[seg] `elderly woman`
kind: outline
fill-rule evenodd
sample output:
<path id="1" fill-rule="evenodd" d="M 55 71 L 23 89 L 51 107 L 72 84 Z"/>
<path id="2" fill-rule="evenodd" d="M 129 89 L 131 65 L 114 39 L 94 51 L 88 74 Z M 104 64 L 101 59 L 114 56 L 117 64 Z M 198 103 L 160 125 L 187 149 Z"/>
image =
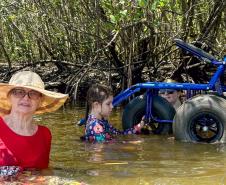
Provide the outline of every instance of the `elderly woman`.
<path id="1" fill-rule="evenodd" d="M 36 124 L 33 118 L 33 114 L 41 114 L 47 112 L 51 112 L 56 110 L 63 105 L 69 95 L 49 91 L 44 89 L 44 84 L 39 75 L 33 72 L 27 71 L 22 71 L 13 75 L 8 84 L 0 83 L 0 159 L 0 176 L 4 169 L 4 172 L 12 174 L 20 169 L 27 168 L 43 169 L 48 167 L 51 144 L 51 132 L 47 127 Z"/>
<path id="2" fill-rule="evenodd" d="M 181 92 L 174 89 L 163 89 L 159 90 L 160 97 L 161 96 L 167 100 L 168 102 L 172 104 L 176 111 L 181 105 L 180 96 L 180 94 Z M 175 83 L 176 81 L 171 79 L 167 79 L 163 82 L 171 83 Z"/>

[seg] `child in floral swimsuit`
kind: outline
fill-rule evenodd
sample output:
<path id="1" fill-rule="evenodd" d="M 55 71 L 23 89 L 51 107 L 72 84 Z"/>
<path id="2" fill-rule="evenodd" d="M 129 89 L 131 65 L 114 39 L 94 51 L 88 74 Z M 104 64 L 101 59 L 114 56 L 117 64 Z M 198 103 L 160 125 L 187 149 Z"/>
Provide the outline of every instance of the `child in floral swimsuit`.
<path id="1" fill-rule="evenodd" d="M 107 119 L 111 113 L 113 107 L 112 103 L 113 99 L 113 95 L 111 90 L 109 87 L 97 84 L 90 87 L 87 93 L 87 103 L 90 108 L 91 108 L 89 116 L 88 113 L 88 109 L 87 112 L 87 119 L 86 123 L 85 134 L 82 138 L 88 141 L 95 142 L 104 142 L 113 139 L 113 136 L 121 134 L 121 135 L 136 134 L 140 133 L 142 128 L 144 124 L 143 120 L 133 128 L 130 128 L 124 131 L 121 131 L 115 128 L 110 124 L 108 123 Z"/>

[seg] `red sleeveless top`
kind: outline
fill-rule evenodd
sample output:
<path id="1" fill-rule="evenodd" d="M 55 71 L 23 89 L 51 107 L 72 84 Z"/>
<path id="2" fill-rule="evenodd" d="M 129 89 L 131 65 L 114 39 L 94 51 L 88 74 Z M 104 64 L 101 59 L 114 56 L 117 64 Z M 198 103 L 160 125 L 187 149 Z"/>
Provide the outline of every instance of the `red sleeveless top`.
<path id="1" fill-rule="evenodd" d="M 0 166 L 19 166 L 25 168 L 34 168 L 41 169 L 46 168 L 48 167 L 50 151 L 51 143 L 51 138 L 52 138 L 50 130 L 47 127 L 38 125 L 38 129 L 36 133 L 34 135 L 30 136 L 25 136 L 19 135 L 12 131 L 7 125 L 2 118 L 1 116 L 0 119 Z"/>

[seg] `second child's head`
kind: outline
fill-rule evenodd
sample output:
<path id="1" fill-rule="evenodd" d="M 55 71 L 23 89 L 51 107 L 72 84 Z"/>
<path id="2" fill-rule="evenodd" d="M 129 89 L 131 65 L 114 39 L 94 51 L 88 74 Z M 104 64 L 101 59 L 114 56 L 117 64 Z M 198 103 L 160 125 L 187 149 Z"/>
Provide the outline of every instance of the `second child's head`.
<path id="1" fill-rule="evenodd" d="M 103 85 L 97 84 L 95 84 L 90 87 L 87 93 L 87 102 L 89 106 L 91 109 L 91 114 L 94 114 L 98 119 L 106 118 L 111 114 L 113 106 L 112 104 L 113 98 L 113 94 L 111 88 L 108 87 Z"/>

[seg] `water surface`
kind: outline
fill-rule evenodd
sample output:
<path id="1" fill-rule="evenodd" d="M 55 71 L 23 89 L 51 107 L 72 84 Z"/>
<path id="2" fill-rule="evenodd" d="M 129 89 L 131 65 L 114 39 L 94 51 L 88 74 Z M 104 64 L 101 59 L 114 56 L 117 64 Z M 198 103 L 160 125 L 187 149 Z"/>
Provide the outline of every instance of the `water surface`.
<path id="1" fill-rule="evenodd" d="M 80 107 L 63 109 L 56 112 L 36 117 L 37 121 L 46 125 L 50 128 L 53 137 L 51 153 L 50 169 L 51 173 L 47 173 L 27 174 L 26 178 L 20 176 L 17 182 L 23 182 L 27 184 L 57 184 L 77 184 L 77 182 L 83 182 L 92 185 L 156 185 L 186 185 L 199 184 L 208 185 L 226 184 L 226 169 L 225 165 L 226 159 L 226 149 L 224 144 L 199 144 L 176 142 L 171 136 L 143 135 L 121 136 L 111 143 L 103 144 L 93 144 L 82 142 L 79 138 L 83 133 L 83 127 L 76 126 L 75 124 L 84 114 L 84 108 Z M 109 121 L 118 128 L 121 128 L 121 110 L 115 110 Z"/>

